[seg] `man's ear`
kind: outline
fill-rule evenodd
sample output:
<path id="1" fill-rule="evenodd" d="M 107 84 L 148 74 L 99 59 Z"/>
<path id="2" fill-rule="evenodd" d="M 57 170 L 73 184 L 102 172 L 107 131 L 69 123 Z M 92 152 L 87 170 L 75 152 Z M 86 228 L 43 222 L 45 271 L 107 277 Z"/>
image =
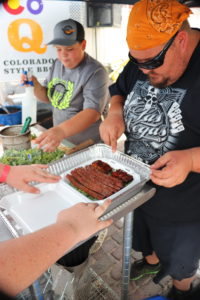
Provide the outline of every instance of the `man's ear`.
<path id="1" fill-rule="evenodd" d="M 86 46 L 86 40 L 83 40 L 81 46 L 82 46 L 82 50 L 85 50 Z"/>
<path id="2" fill-rule="evenodd" d="M 183 30 L 179 32 L 177 36 L 177 42 L 180 48 L 180 50 L 185 50 L 187 46 L 189 41 L 189 37 L 188 32 L 187 32 Z"/>

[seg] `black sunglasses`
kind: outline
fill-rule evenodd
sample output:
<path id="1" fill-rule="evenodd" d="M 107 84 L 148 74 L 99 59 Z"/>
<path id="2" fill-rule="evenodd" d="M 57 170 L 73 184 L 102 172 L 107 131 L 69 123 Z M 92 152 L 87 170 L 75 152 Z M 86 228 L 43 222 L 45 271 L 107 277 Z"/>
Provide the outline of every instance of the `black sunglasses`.
<path id="1" fill-rule="evenodd" d="M 164 63 L 164 59 L 167 52 L 173 42 L 175 38 L 178 33 L 178 31 L 166 44 L 161 52 L 157 54 L 154 58 L 143 63 L 139 63 L 129 52 L 129 57 L 130 61 L 136 65 L 140 68 L 148 69 L 149 70 L 154 69 L 159 67 Z"/>

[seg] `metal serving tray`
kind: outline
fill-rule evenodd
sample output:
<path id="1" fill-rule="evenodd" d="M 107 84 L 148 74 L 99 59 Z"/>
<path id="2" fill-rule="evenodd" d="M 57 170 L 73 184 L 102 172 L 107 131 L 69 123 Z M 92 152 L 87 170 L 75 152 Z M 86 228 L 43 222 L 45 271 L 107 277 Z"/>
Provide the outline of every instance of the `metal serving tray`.
<path id="1" fill-rule="evenodd" d="M 91 164 L 95 160 L 99 159 L 110 164 L 112 168 L 117 169 L 119 168 L 134 176 L 134 181 L 110 197 L 113 201 L 106 213 L 110 212 L 138 193 L 149 179 L 150 170 L 148 165 L 144 164 L 141 162 L 118 151 L 113 153 L 110 147 L 103 144 L 97 144 L 95 145 L 50 164 L 48 170 L 53 173 L 61 175 L 62 179 L 58 183 L 52 184 L 39 184 L 37 185 L 41 192 L 40 194 L 32 194 L 21 192 L 14 192 L 4 196 L 0 201 L 0 206 L 4 211 L 4 216 L 7 221 L 12 218 L 12 223 L 16 225 L 15 227 L 24 234 L 35 231 L 56 221 L 56 217 L 59 211 L 79 202 L 89 202 L 93 201 L 72 187 L 66 179 L 66 175 L 75 168 Z M 99 203 L 103 202 L 105 199 L 100 201 L 96 200 Z"/>
<path id="2" fill-rule="evenodd" d="M 132 197 L 140 191 L 144 185 L 150 178 L 150 169 L 148 165 L 141 162 L 119 151 L 113 152 L 110 147 L 104 144 L 97 144 L 92 146 L 78 152 L 60 160 L 55 163 L 50 164 L 49 171 L 55 174 L 61 174 L 64 181 L 68 187 L 69 190 L 74 191 L 79 194 L 80 200 L 86 202 L 91 201 L 87 197 L 80 193 L 74 188 L 72 187 L 66 179 L 66 174 L 70 173 L 75 168 L 91 164 L 94 160 L 101 160 L 109 164 L 112 168 L 117 169 L 119 168 L 134 176 L 134 180 L 124 188 L 119 191 L 108 198 L 114 200 L 110 207 L 110 211 L 113 207 L 114 208 Z M 103 202 L 106 199 L 97 201 L 99 203 Z"/>

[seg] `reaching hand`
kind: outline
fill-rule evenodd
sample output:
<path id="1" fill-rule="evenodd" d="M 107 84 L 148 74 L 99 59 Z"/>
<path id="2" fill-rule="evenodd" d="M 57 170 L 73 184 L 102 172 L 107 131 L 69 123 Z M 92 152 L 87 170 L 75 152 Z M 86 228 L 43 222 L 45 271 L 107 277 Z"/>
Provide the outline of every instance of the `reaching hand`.
<path id="1" fill-rule="evenodd" d="M 93 234 L 111 225 L 113 220 L 100 221 L 99 219 L 106 210 L 110 204 L 112 200 L 106 200 L 103 205 L 99 205 L 96 203 L 79 203 L 69 208 L 62 211 L 58 214 L 57 223 L 65 226 L 68 231 L 70 226 L 72 230 L 73 230 L 79 241 L 81 241 L 89 237 Z"/>
<path id="2" fill-rule="evenodd" d="M 59 181 L 60 177 L 49 173 L 47 173 L 45 169 L 49 167 L 45 165 L 35 164 L 36 165 L 20 166 L 12 166 L 8 174 L 6 181 L 7 184 L 20 190 L 31 193 L 40 193 L 39 189 L 35 187 L 28 184 L 28 183 L 32 181 L 48 183 L 54 183 L 58 181 Z"/>
<path id="3" fill-rule="evenodd" d="M 61 128 L 57 127 L 54 127 L 49 129 L 43 133 L 37 138 L 33 141 L 37 144 L 38 144 L 38 148 L 42 148 L 43 146 L 43 150 L 47 152 L 53 152 L 58 147 L 61 142 L 65 137 L 63 132 Z"/>
<path id="4" fill-rule="evenodd" d="M 172 187 L 182 183 L 186 178 L 188 175 L 192 170 L 193 165 L 192 156 L 191 150 L 187 149 L 189 150 L 173 151 L 169 152 L 165 154 L 156 161 L 151 167 L 152 174 L 151 175 L 151 179 L 155 184 L 167 187 Z"/>
<path id="5" fill-rule="evenodd" d="M 113 151 L 116 151 L 117 147 L 117 141 L 119 137 L 123 134 L 125 130 L 125 126 L 123 118 L 122 119 L 121 115 L 115 114 L 110 114 L 104 121 L 100 126 L 100 134 L 101 138 L 104 142 L 106 144 L 110 146 L 111 146 Z"/>

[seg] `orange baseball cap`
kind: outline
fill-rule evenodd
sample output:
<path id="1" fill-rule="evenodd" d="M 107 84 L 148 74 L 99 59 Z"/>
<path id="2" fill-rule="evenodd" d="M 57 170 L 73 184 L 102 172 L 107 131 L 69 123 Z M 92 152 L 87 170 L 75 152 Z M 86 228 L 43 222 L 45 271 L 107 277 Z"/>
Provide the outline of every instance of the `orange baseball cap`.
<path id="1" fill-rule="evenodd" d="M 181 4 L 176 0 L 139 0 L 133 7 L 129 16 L 128 24 L 127 29 L 127 42 L 129 49 L 140 50 L 144 50 L 158 46 L 163 44 L 167 42 L 180 28 L 184 20 L 186 20 L 192 12 L 187 6 Z"/>

